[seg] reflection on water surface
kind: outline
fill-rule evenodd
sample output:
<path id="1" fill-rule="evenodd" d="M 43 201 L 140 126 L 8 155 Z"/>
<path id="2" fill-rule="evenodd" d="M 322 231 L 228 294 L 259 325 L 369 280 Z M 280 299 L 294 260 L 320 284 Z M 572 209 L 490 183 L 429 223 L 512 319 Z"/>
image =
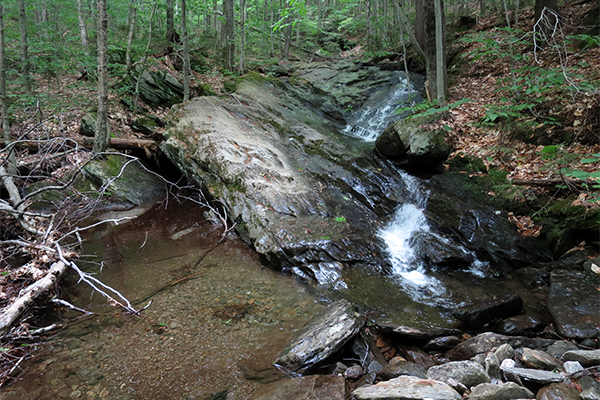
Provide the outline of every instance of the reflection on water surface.
<path id="1" fill-rule="evenodd" d="M 106 261 L 101 271 L 98 265 L 89 265 L 87 269 L 98 271 L 97 277 L 127 296 L 139 309 L 151 298 L 154 303 L 144 313 L 148 320 L 120 314 L 85 286 L 75 284 L 62 296 L 76 305 L 103 314 L 78 319 L 57 335 L 28 364 L 20 380 L 0 393 L 1 399 L 95 399 L 202 399 L 224 391 L 229 392 L 227 399 L 246 399 L 257 387 L 280 377 L 271 364 L 296 329 L 303 325 L 321 305 L 293 278 L 263 267 L 254 252 L 240 240 L 228 239 L 220 243 L 222 229 L 204 221 L 201 209 L 193 204 L 163 209 L 159 206 L 137 219 L 110 229 L 95 232 L 85 246 L 84 253 L 96 255 L 93 261 Z M 68 311 L 64 316 L 75 317 Z"/>

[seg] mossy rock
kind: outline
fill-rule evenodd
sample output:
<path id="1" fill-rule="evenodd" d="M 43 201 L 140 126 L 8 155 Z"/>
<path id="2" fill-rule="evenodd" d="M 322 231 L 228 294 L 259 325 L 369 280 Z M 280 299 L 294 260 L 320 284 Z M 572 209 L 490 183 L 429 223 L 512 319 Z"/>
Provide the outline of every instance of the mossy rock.
<path id="1" fill-rule="evenodd" d="M 138 206 L 161 196 L 165 194 L 165 186 L 163 181 L 143 168 L 138 161 L 132 161 L 132 159 L 117 155 L 110 155 L 102 160 L 95 160 L 87 164 L 83 168 L 83 172 L 86 178 L 95 190 L 101 190 L 103 195 L 110 197 L 111 202 L 120 203 L 128 203 L 132 206 Z"/>
<path id="2" fill-rule="evenodd" d="M 83 116 L 80 124 L 80 128 L 79 133 L 83 136 L 90 137 L 94 137 L 96 130 L 97 112 L 97 108 L 95 107 L 88 112 Z M 110 134 L 110 125 L 108 128 Z"/>

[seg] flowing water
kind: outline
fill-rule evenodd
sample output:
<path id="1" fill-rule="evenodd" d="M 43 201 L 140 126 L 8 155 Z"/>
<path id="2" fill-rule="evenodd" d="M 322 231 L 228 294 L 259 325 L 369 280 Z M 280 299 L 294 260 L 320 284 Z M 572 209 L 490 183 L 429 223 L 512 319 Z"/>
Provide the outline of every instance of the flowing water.
<path id="1" fill-rule="evenodd" d="M 425 265 L 418 258 L 411 240 L 418 234 L 434 235 L 439 242 L 449 240 L 431 231 L 424 213 L 428 194 L 427 190 L 422 187 L 421 180 L 403 171 L 398 171 L 406 185 L 409 196 L 406 203 L 399 205 L 388 223 L 378 233 L 387 245 L 388 256 L 392 267 L 390 273 L 397 285 L 415 301 L 421 304 L 451 308 L 460 305 L 460 300 L 453 299 L 453 294 L 440 279 L 436 278 L 434 273 L 428 272 Z M 395 89 L 383 96 L 374 96 L 376 105 L 368 103 L 352 117 L 343 132 L 369 142 L 374 141 L 389 124 L 401 116 L 397 110 L 423 100 L 409 80 L 401 79 Z M 484 278 L 487 263 L 476 260 L 464 276 L 471 280 L 470 276 Z M 475 254 L 463 247 L 463 252 L 476 259 Z M 458 273 L 462 275 L 465 271 Z"/>
<path id="2" fill-rule="evenodd" d="M 222 229 L 204 220 L 202 210 L 193 203 L 164 209 L 160 204 L 137 219 L 110 229 L 97 231 L 87 242 L 84 251 L 90 261 L 103 261 L 105 265 L 87 264 L 86 269 L 133 301 L 138 309 L 153 300 L 152 305 L 143 313 L 148 319 L 119 314 L 119 310 L 108 306 L 104 299 L 71 276 L 69 286 L 61 296 L 76 305 L 99 314 L 83 318 L 71 311 L 60 310 L 59 314 L 67 320 L 67 327 L 49 341 L 25 367 L 25 373 L 12 385 L 0 392 L 0 399 L 204 399 L 219 393 L 229 393 L 227 399 L 246 399 L 256 388 L 281 376 L 272 364 L 295 330 L 304 324 L 321 305 L 305 286 L 293 278 L 262 266 L 256 254 L 239 239 L 220 241 Z"/>

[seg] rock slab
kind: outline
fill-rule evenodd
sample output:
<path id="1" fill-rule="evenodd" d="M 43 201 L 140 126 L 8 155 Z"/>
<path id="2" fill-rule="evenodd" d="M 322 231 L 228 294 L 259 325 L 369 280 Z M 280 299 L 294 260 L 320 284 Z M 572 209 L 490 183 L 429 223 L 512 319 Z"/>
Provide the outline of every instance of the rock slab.
<path id="1" fill-rule="evenodd" d="M 338 400 L 345 400 L 345 381 L 343 377 L 335 375 L 311 375 L 305 377 L 281 380 L 260 389 L 252 398 L 252 400 L 319 400 L 323 399 Z"/>
<path id="2" fill-rule="evenodd" d="M 299 332 L 274 363 L 286 373 L 296 373 L 303 374 L 315 367 L 337 351 L 355 335 L 364 324 L 364 318 L 357 311 L 355 305 L 346 300 L 340 300 L 331 304 L 312 318 Z"/>
<path id="3" fill-rule="evenodd" d="M 391 380 L 382 382 L 375 385 L 366 387 L 362 387 L 356 390 L 352 394 L 352 398 L 356 400 L 373 400 L 377 399 L 400 400 L 419 400 L 423 399 L 438 400 L 461 400 L 460 394 L 446 384 L 438 381 L 426 380 L 408 376 L 402 376 Z"/>
<path id="4" fill-rule="evenodd" d="M 560 335 L 572 338 L 587 338 L 600 336 L 600 297 L 597 290 L 599 280 L 589 274 L 572 271 L 558 271 L 551 274 L 551 289 L 548 301 L 548 309 L 554 320 L 556 329 Z"/>

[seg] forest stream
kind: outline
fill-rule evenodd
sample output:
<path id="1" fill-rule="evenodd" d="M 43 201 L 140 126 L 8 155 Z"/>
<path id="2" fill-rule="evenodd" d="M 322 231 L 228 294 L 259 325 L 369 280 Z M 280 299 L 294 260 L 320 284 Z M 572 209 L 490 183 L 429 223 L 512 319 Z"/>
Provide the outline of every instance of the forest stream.
<path id="1" fill-rule="evenodd" d="M 478 206 L 449 177 L 420 179 L 373 155 L 373 142 L 395 118 L 395 106 L 412 98 L 406 80 L 397 72 L 385 74 L 385 90 L 361 89 L 370 96 L 361 109 L 355 110 L 344 128 L 330 114 L 324 119 L 311 104 L 305 97 L 309 84 L 293 88 L 295 97 L 263 80 L 249 79 L 241 84 L 232 100 L 205 96 L 191 101 L 172 113 L 181 119 L 162 148 L 192 183 L 203 181 L 228 211 L 240 235 L 223 234 L 224 227 L 204 217 L 206 210 L 194 203 L 169 199 L 143 208 L 99 217 L 106 219 L 138 213 L 137 218 L 97 229 L 86 236 L 80 264 L 89 272 L 124 295 L 138 309 L 153 301 L 140 318 L 116 311 L 99 295 L 70 275 L 61 287 L 60 297 L 95 315 L 87 315 L 57 307 L 47 318 L 47 324 L 60 323 L 65 327 L 41 346 L 35 357 L 20 365 L 25 372 L 0 394 L 0 399 L 248 399 L 263 386 L 285 377 L 273 364 L 294 334 L 319 310 L 336 300 L 345 299 L 357 305 L 372 323 L 382 326 L 405 326 L 428 330 L 461 328 L 454 309 L 470 304 L 482 303 L 495 296 L 520 295 L 524 313 L 542 324 L 552 321 L 546 307 L 548 285 L 528 286 L 540 273 L 529 267 L 518 273 L 506 273 L 542 260 L 544 252 L 518 236 L 501 212 Z M 371 74 L 373 69 L 316 65 L 299 72 L 308 81 L 327 75 L 349 80 L 352 74 Z"/>

